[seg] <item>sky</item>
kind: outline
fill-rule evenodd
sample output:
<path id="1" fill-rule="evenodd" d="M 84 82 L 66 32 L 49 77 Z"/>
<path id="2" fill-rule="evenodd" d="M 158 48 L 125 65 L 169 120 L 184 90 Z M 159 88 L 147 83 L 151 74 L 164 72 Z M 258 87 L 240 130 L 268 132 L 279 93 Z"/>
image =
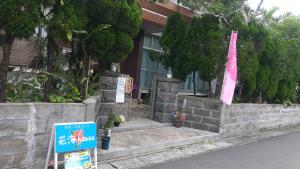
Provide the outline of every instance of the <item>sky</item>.
<path id="1" fill-rule="evenodd" d="M 263 8 L 268 9 L 270 9 L 275 6 L 279 8 L 278 12 L 274 15 L 280 15 L 287 12 L 291 12 L 295 15 L 299 15 L 300 17 L 300 0 L 264 0 L 263 7 Z M 256 9 L 260 1 L 261 0 L 248 0 L 248 2 L 251 8 Z"/>

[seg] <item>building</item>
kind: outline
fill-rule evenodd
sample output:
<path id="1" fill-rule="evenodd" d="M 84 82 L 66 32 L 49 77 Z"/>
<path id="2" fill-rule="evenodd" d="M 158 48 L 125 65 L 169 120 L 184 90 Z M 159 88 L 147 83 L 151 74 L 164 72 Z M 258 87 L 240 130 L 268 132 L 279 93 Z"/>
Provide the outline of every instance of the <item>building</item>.
<path id="1" fill-rule="evenodd" d="M 167 17 L 177 11 L 185 18 L 186 22 L 190 22 L 192 18 L 194 13 L 190 10 L 181 6 L 177 5 L 176 2 L 171 2 L 163 4 L 157 3 L 151 3 L 145 0 L 140 0 L 142 8 L 143 14 L 142 19 L 143 17 L 142 27 L 140 32 L 138 36 L 135 40 L 135 44 L 133 52 L 130 54 L 125 62 L 121 63 L 121 73 L 128 74 L 134 78 L 135 89 L 134 93 L 134 97 L 137 98 L 142 97 L 140 96 L 147 93 L 151 88 L 153 79 L 157 76 L 166 77 L 167 71 L 162 64 L 151 60 L 149 56 L 150 51 L 157 52 L 163 52 L 160 46 L 159 41 L 162 32 L 167 22 Z M 181 87 L 183 91 L 191 91 L 193 87 L 191 77 L 187 77 L 186 83 L 182 83 L 182 87 Z M 197 89 L 199 90 L 205 88 L 205 83 L 198 79 L 197 80 Z"/>

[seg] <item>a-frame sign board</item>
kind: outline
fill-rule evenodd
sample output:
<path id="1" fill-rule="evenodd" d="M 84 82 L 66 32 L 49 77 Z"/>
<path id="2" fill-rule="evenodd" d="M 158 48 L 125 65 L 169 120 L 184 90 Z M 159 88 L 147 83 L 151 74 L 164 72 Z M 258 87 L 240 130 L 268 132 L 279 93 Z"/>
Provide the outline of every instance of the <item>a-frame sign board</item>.
<path id="1" fill-rule="evenodd" d="M 48 169 L 49 162 L 52 149 L 54 143 L 54 169 L 57 169 L 58 165 L 58 154 L 64 154 L 65 160 L 64 158 L 64 163 L 65 169 L 69 169 L 76 168 L 82 165 L 86 168 L 97 169 L 97 127 L 96 123 L 92 122 L 83 122 L 79 123 L 56 123 L 53 127 L 49 145 L 45 169 Z M 94 151 L 94 160 L 91 159 L 90 152 L 92 148 Z"/>

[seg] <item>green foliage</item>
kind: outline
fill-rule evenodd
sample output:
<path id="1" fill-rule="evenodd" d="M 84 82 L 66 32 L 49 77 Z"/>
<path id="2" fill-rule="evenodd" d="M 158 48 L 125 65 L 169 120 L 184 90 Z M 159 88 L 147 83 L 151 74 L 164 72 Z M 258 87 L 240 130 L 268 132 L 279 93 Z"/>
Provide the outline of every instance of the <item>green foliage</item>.
<path id="1" fill-rule="evenodd" d="M 105 135 L 108 135 L 108 130 L 112 128 L 114 126 L 115 114 L 114 114 L 111 112 L 110 111 L 108 118 L 108 119 L 104 126 L 104 131 Z"/>
<path id="2" fill-rule="evenodd" d="M 278 86 L 280 78 L 276 72 L 272 70 L 270 74 L 269 75 L 269 82 L 268 89 L 264 91 L 264 92 L 263 99 L 264 97 L 267 101 L 271 102 L 275 102 L 275 97 L 278 90 Z M 263 83 L 262 84 L 263 86 Z"/>
<path id="3" fill-rule="evenodd" d="M 0 3 L 0 30 L 4 30 L 5 34 L 4 36 L 8 36 L 14 38 L 28 38 L 34 33 L 35 29 L 39 23 L 40 22 L 39 5 L 37 0 L 1 0 Z M 3 36 L 3 34 L 0 35 Z"/>
<path id="4" fill-rule="evenodd" d="M 141 8 L 138 2 L 134 0 L 92 0 L 87 3 L 87 12 L 89 20 L 88 28 L 87 29 L 90 33 L 87 40 L 88 47 L 87 50 L 88 54 L 96 58 L 101 62 L 105 62 L 109 64 L 113 62 L 121 62 L 127 58 L 128 54 L 132 51 L 133 47 L 133 40 L 138 33 L 140 29 L 142 18 L 141 19 L 142 13 Z M 110 25 L 110 26 L 103 29 L 103 25 Z"/>
<path id="5" fill-rule="evenodd" d="M 39 76 L 33 75 L 32 77 L 28 78 L 25 77 L 21 77 L 21 80 L 15 81 L 11 81 L 13 80 L 8 81 L 6 85 L 6 98 L 8 102 L 36 102 L 41 101 L 42 95 L 42 87 L 45 82 L 47 79 L 47 77 L 43 75 Z"/>
<path id="6" fill-rule="evenodd" d="M 277 94 L 277 98 L 282 102 L 288 99 L 289 95 L 288 97 L 288 84 L 285 80 L 281 80 L 279 83 Z"/>
<path id="7" fill-rule="evenodd" d="M 166 67 L 171 67 L 173 75 L 176 78 L 184 80 L 188 74 L 198 72 L 201 79 L 210 82 L 215 79 L 224 62 L 225 58 L 224 35 L 218 18 L 212 15 L 205 14 L 200 17 L 193 17 L 191 24 L 187 27 L 183 18 L 180 13 L 175 13 L 168 17 L 168 21 L 161 38 L 160 43 L 165 53 L 158 58 L 157 60 L 161 61 Z M 157 58 L 156 56 L 150 56 L 153 58 Z M 195 94 L 195 88 L 194 91 Z"/>
<path id="8" fill-rule="evenodd" d="M 244 86 L 243 91 L 242 95 L 243 93 L 243 97 L 245 97 L 245 99 L 249 100 L 253 94 L 256 88 L 256 79 L 254 78 L 250 78 L 252 79 L 248 79 L 243 83 L 245 83 Z"/>
<path id="9" fill-rule="evenodd" d="M 252 98 L 257 93 L 258 95 L 261 91 L 260 90 L 266 82 L 264 78 L 266 78 L 264 72 L 258 74 L 259 70 L 264 70 L 260 68 L 260 58 L 263 54 L 263 50 L 265 42 L 265 39 L 267 36 L 265 28 L 257 22 L 253 21 L 247 24 L 244 23 L 242 18 L 238 15 L 233 15 L 230 21 L 231 23 L 229 30 L 238 30 L 238 36 L 237 49 L 238 57 L 237 55 L 238 65 L 238 75 L 239 87 L 241 91 L 241 97 L 245 97 L 241 100 L 248 100 Z M 264 79 L 264 82 L 260 81 Z M 256 79 L 261 78 L 263 79 Z"/>
<path id="10" fill-rule="evenodd" d="M 189 67 L 191 72 L 194 71 L 198 71 L 201 63 L 200 63 L 204 56 L 203 52 L 204 44 L 203 32 L 205 31 L 204 28 L 204 26 L 202 24 L 202 19 L 198 17 L 193 17 L 192 21 L 187 30 L 185 42 L 186 44 L 187 54 L 188 67 Z"/>
<path id="11" fill-rule="evenodd" d="M 75 0 L 64 0 L 62 4 L 61 1 L 47 0 L 43 1 L 43 7 L 51 9 L 49 14 L 47 12 L 46 15 L 50 14 L 51 17 L 44 16 L 44 22 L 46 26 L 48 33 L 48 37 L 51 37 L 52 39 L 56 39 L 64 41 L 64 42 L 71 41 L 73 36 L 73 31 L 76 30 L 80 30 L 84 29 L 86 25 L 88 20 L 86 14 L 86 7 L 83 2 L 82 2 Z"/>
<path id="12" fill-rule="evenodd" d="M 59 89 L 56 89 L 56 92 L 49 95 L 49 99 L 51 103 L 63 103 L 80 102 L 81 100 L 80 93 L 77 87 L 74 85 L 66 83 L 67 84 L 63 84 Z"/>
<path id="13" fill-rule="evenodd" d="M 40 22 L 40 15 L 38 9 L 39 5 L 37 0 L 17 0 L 19 1 L 11 0 L 1 0 L 0 3 L 0 44 L 3 50 L 3 56 L 0 63 L 0 102 L 4 102 L 6 97 L 6 91 L 5 87 L 6 87 L 8 67 L 9 65 L 10 51 L 13 43 L 16 38 L 28 38 L 32 36 L 36 28 Z"/>
<path id="14" fill-rule="evenodd" d="M 100 25 L 100 27 L 98 26 L 90 35 L 89 39 L 88 40 L 88 50 L 92 55 L 97 57 L 97 59 L 102 60 L 104 60 L 110 63 L 116 62 L 120 62 L 126 59 L 129 53 L 132 51 L 133 47 L 133 42 L 132 37 L 131 37 L 127 34 L 122 32 L 118 32 L 113 29 L 113 27 L 108 28 L 104 30 L 103 31 Z"/>
<path id="15" fill-rule="evenodd" d="M 16 81 L 8 81 L 6 91 L 6 96 L 8 101 L 11 102 L 39 102 L 42 100 L 43 94 L 43 87 L 45 83 L 48 79 L 48 76 L 44 75 L 32 74 L 30 78 L 24 77 L 20 79 L 22 80 Z M 53 103 L 59 103 L 80 102 L 81 100 L 79 90 L 72 84 L 68 82 L 64 82 L 60 81 L 57 86 L 59 88 L 55 88 L 55 92 L 51 93 L 49 97 L 50 102 Z"/>
<path id="16" fill-rule="evenodd" d="M 296 87 L 297 83 L 292 79 L 284 79 L 279 82 L 279 84 L 277 94 L 276 96 L 279 101 L 282 102 L 289 100 L 290 101 L 294 101 L 296 92 Z"/>
<path id="17" fill-rule="evenodd" d="M 300 35 L 299 31 L 300 21 L 299 17 L 285 16 L 280 22 L 278 18 L 272 18 L 270 13 L 269 15 L 257 20 L 253 19 L 250 23 L 244 24 L 238 15 L 232 17 L 231 22 L 231 29 L 239 30 L 238 51 L 239 85 L 242 86 L 242 96 L 247 100 L 251 99 L 255 101 L 259 94 L 264 101 L 287 103 L 295 100 L 297 81 L 300 75 L 299 72 L 300 57 L 299 59 Z M 272 23 L 265 20 L 267 17 L 272 19 Z"/>
<path id="18" fill-rule="evenodd" d="M 199 75 L 202 80 L 209 82 L 216 78 L 217 74 L 220 69 L 220 64 L 221 66 L 224 62 L 225 54 L 225 48 L 223 36 L 223 32 L 222 32 L 218 18 L 212 15 L 203 15 L 200 19 L 200 23 L 201 27 L 194 27 L 195 31 L 199 31 L 200 37 L 199 37 L 202 41 L 200 44 L 199 48 L 197 48 L 191 49 L 191 54 L 193 50 L 195 50 L 199 52 L 200 60 L 198 67 L 197 65 L 197 70 L 199 70 Z"/>
<path id="19" fill-rule="evenodd" d="M 256 77 L 257 84 L 256 86 L 256 90 L 260 93 L 261 91 L 265 95 L 271 82 L 268 80 L 270 80 L 269 77 L 270 76 L 268 71 L 266 70 L 262 67 L 260 67 L 260 69 L 257 74 Z"/>
<path id="20" fill-rule="evenodd" d="M 240 8 L 242 4 L 240 0 L 212 0 L 214 1 L 208 0 L 180 0 L 180 4 L 181 2 L 183 5 L 188 7 L 196 11 L 205 11 L 210 13 L 214 13 L 216 14 L 225 16 L 230 14 L 234 12 L 233 11 L 240 9 Z"/>
<path id="21" fill-rule="evenodd" d="M 178 13 L 174 13 L 174 14 L 168 17 L 167 25 L 166 26 L 163 32 L 162 36 L 160 40 L 160 43 L 162 47 L 165 52 L 161 57 L 161 60 L 165 67 L 171 67 L 172 71 L 173 77 L 180 79 L 185 79 L 188 74 L 189 74 L 189 70 L 187 66 L 186 67 L 187 62 L 185 46 L 185 39 L 186 27 L 185 22 L 182 16 Z"/>

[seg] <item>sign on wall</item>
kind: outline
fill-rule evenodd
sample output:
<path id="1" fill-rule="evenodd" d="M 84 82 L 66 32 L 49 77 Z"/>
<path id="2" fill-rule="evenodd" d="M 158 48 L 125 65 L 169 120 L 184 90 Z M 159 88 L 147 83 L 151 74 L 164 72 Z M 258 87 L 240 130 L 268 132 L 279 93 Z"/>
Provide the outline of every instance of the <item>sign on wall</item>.
<path id="1" fill-rule="evenodd" d="M 120 77 L 118 77 L 117 89 L 116 94 L 116 103 L 124 103 L 125 101 L 125 90 L 126 78 Z"/>

